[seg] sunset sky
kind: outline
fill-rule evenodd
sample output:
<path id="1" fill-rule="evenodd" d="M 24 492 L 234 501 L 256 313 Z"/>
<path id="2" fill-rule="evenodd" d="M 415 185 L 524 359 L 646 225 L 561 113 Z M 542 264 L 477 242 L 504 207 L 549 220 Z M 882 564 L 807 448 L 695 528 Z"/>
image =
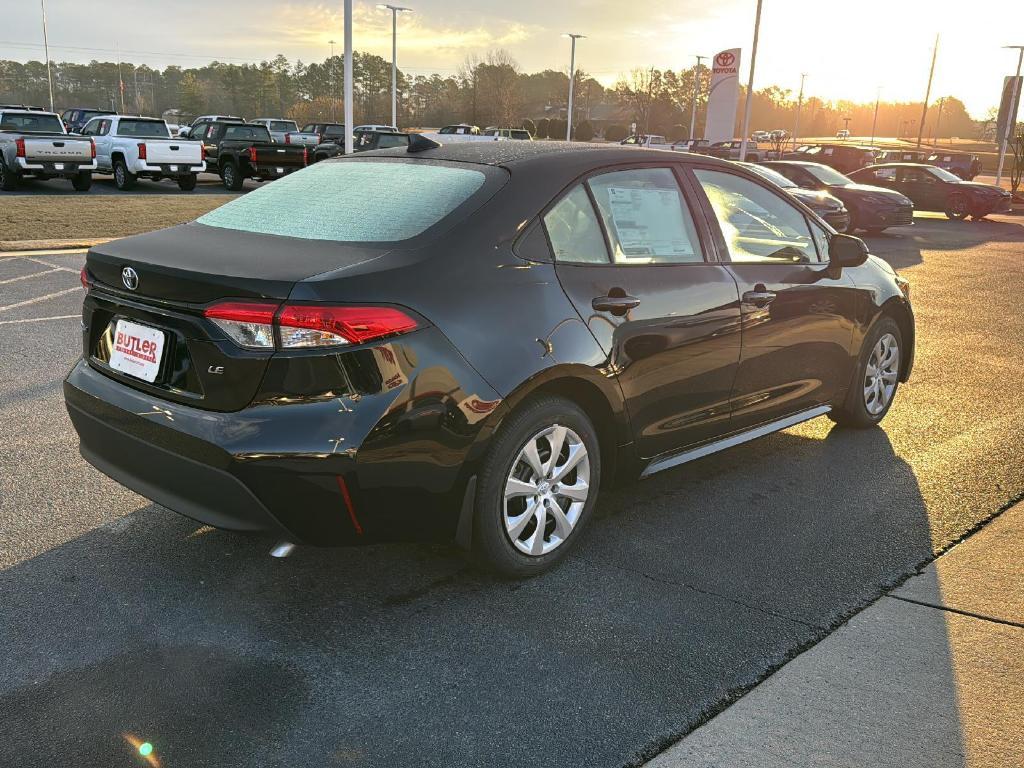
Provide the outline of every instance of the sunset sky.
<path id="1" fill-rule="evenodd" d="M 985 4 L 972 17 L 963 3 L 944 0 L 864 0 L 836 5 L 812 0 L 765 0 L 755 88 L 775 84 L 797 91 L 801 72 L 808 72 L 807 94 L 829 99 L 873 100 L 879 84 L 885 100 L 910 100 L 923 98 L 934 34 L 942 33 L 933 96 L 959 96 L 977 118 L 997 103 L 1002 79 L 1016 67 L 1016 52 L 1001 50 L 1002 44 L 1024 44 L 1024 2 L 1001 2 L 997 10 Z M 682 68 L 693 65 L 693 56 L 735 46 L 743 48 L 743 82 L 749 59 L 756 0 L 683 0 L 630 3 L 619 0 L 405 0 L 416 12 L 400 18 L 399 64 L 407 73 L 454 73 L 467 55 L 506 48 L 526 71 L 568 68 L 569 43 L 558 35 L 568 30 L 589 36 L 578 44 L 578 65 L 607 85 L 634 67 Z M 116 45 L 125 59 L 154 66 L 194 66 L 213 59 L 230 62 L 258 61 L 282 53 L 291 59 L 318 60 L 328 55 L 328 39 L 342 40 L 342 4 L 275 0 L 223 0 L 213 3 L 197 0 L 47 0 L 52 59 L 65 60 L 113 59 Z M 0 58 L 43 60 L 39 5 L 26 1 L 5 3 L 5 25 L 0 30 Z M 356 0 L 354 47 L 390 58 L 390 14 Z"/>

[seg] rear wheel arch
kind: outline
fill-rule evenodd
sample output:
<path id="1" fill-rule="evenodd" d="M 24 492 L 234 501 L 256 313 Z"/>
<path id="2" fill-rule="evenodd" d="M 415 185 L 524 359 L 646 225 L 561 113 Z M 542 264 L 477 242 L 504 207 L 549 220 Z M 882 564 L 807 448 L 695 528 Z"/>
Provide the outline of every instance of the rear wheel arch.
<path id="1" fill-rule="evenodd" d="M 491 436 L 501 428 L 501 424 L 524 404 L 540 397 L 553 396 L 562 398 L 577 405 L 588 417 L 596 430 L 604 469 L 602 474 L 605 483 L 611 482 L 615 476 L 617 450 L 619 445 L 630 442 L 631 438 L 623 420 L 624 406 L 615 383 L 606 379 L 602 380 L 603 387 L 593 380 L 594 372 L 589 376 L 583 371 L 551 369 L 523 384 L 504 399 L 500 413 L 496 413 L 490 432 Z M 610 394 L 606 389 L 610 386 L 615 388 Z"/>

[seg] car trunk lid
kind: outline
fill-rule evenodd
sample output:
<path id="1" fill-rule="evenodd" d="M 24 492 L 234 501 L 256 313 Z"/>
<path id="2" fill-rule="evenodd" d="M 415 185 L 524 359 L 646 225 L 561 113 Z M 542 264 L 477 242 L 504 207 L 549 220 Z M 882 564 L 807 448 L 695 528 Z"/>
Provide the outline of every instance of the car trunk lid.
<path id="1" fill-rule="evenodd" d="M 298 281 L 323 273 L 369 263 L 387 254 L 387 247 L 375 248 L 242 232 L 192 223 L 94 247 L 87 256 L 86 269 L 92 284 L 82 315 L 87 328 L 84 353 L 92 366 L 130 386 L 168 400 L 211 410 L 228 411 L 242 409 L 252 401 L 274 349 L 250 350 L 236 346 L 216 324 L 202 314 L 205 308 L 223 299 L 284 302 Z M 150 382 L 118 370 L 113 359 L 119 329 L 154 329 L 162 341 L 155 380 Z"/>
<path id="2" fill-rule="evenodd" d="M 25 137 L 25 158 L 28 163 L 41 162 L 57 162 L 92 163 L 92 153 L 91 140 L 87 138 L 79 138 L 56 134 L 48 137 Z"/>
<path id="3" fill-rule="evenodd" d="M 169 164 L 188 165 L 199 165 L 202 160 L 201 155 L 202 151 L 200 143 L 195 142 L 152 139 L 145 141 L 147 163 L 161 165 Z"/>

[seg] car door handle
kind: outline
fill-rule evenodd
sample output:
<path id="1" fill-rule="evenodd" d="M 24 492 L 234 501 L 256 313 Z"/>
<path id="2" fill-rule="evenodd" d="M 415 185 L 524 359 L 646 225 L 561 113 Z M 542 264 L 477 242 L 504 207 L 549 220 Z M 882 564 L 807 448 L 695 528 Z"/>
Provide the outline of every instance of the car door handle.
<path id="1" fill-rule="evenodd" d="M 640 300 L 635 297 L 623 294 L 619 295 L 610 295 L 598 297 L 592 300 L 592 308 L 596 311 L 609 312 L 615 315 L 622 315 L 632 309 L 636 308 L 640 304 Z"/>
<path id="2" fill-rule="evenodd" d="M 753 290 L 742 293 L 742 299 L 743 303 L 749 304 L 759 308 L 765 307 L 773 301 L 776 297 L 776 293 L 771 291 L 763 290 Z"/>

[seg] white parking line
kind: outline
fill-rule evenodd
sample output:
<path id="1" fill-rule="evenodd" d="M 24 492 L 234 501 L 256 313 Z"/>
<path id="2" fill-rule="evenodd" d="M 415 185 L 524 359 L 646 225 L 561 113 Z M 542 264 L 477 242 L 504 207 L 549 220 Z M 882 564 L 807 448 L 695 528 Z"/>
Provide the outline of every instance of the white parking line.
<path id="1" fill-rule="evenodd" d="M 0 321 L 0 325 L 29 323 L 46 321 L 70 319 L 80 319 L 82 315 L 78 314 L 72 315 L 56 316 L 37 318 L 29 318 L 13 320 L 4 320 Z"/>
<path id="2" fill-rule="evenodd" d="M 0 306 L 0 312 L 20 307 L 34 304 L 82 290 L 79 286 L 27 300 L 4 306 Z"/>
<path id="3" fill-rule="evenodd" d="M 69 272 L 77 274 L 81 271 L 78 269 L 70 268 L 56 265 L 38 258 L 24 257 L 31 262 L 50 267 L 54 270 Z"/>
<path id="4" fill-rule="evenodd" d="M 3 285 L 40 276 L 54 273 L 60 271 L 74 271 L 72 270 L 64 270 L 63 268 L 55 267 L 54 268 L 3 280 L 0 280 L 0 285 Z"/>

